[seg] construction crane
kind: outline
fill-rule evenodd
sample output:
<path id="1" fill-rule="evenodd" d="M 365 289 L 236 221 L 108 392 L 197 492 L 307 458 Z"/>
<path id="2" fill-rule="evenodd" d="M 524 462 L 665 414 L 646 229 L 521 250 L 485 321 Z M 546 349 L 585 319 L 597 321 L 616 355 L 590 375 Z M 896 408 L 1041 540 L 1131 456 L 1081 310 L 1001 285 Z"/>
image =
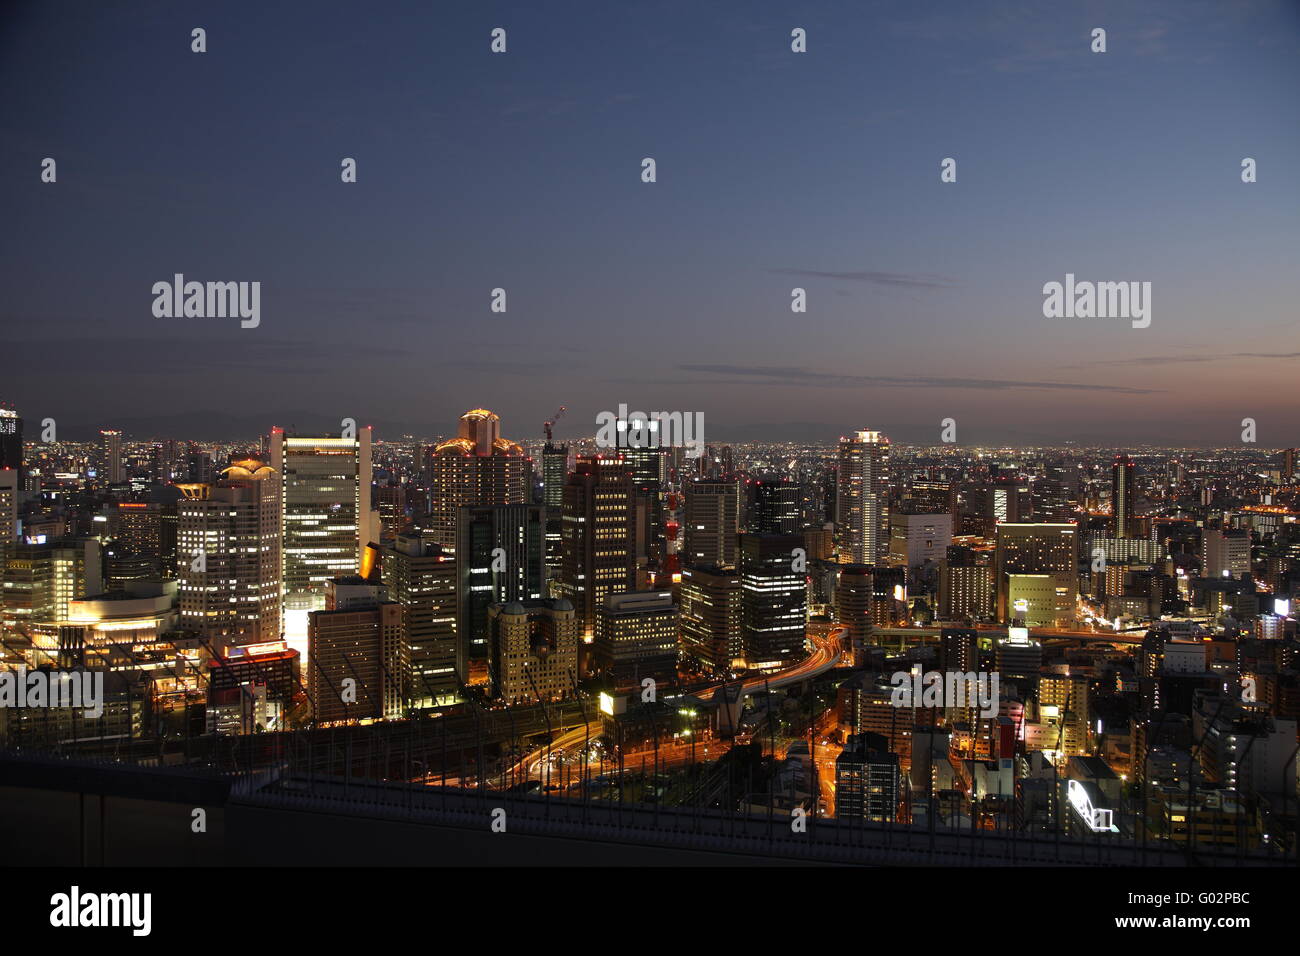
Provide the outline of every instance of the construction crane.
<path id="1" fill-rule="evenodd" d="M 544 428 L 546 440 L 549 443 L 552 439 L 552 429 L 555 423 L 563 416 L 567 409 L 564 405 L 560 407 L 550 420 L 544 422 Z"/>

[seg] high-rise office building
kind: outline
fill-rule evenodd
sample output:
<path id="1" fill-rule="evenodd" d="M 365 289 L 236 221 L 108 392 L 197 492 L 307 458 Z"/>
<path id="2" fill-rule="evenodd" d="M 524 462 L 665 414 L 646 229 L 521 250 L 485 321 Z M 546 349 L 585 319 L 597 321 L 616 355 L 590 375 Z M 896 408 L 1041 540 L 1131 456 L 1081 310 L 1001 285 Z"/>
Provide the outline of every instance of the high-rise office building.
<path id="1" fill-rule="evenodd" d="M 888 740 L 880 734 L 864 733 L 850 736 L 849 743 L 836 759 L 835 816 L 842 820 L 861 819 L 879 822 L 893 822 L 897 819 L 901 774 L 899 756 L 888 749 Z"/>
<path id="2" fill-rule="evenodd" d="M 908 498 L 915 513 L 945 513 L 953 516 L 954 522 L 959 512 L 957 488 L 953 482 L 920 478 L 911 480 L 908 487 Z"/>
<path id="3" fill-rule="evenodd" d="M 1057 751 L 1069 756 L 1089 754 L 1091 750 L 1089 741 L 1090 721 L 1090 702 L 1086 675 L 1042 674 L 1039 679 L 1039 704 L 1041 721 L 1049 726 L 1045 749 Z"/>
<path id="4" fill-rule="evenodd" d="M 740 576 L 736 571 L 710 567 L 684 566 L 681 572 L 679 599 L 681 604 L 680 627 L 683 651 L 713 672 L 725 672 L 736 662 L 743 660 L 742 625 L 742 593 Z"/>
<path id="5" fill-rule="evenodd" d="M 638 565 L 649 563 L 662 569 L 667 555 L 666 520 L 666 494 L 669 457 L 666 449 L 658 448 L 634 447 L 623 451 L 629 467 L 635 499 L 636 553 Z"/>
<path id="6" fill-rule="evenodd" d="M 997 617 L 1003 621 L 1011 619 L 1014 611 L 1009 599 L 1010 576 L 1046 575 L 1049 579 L 1043 586 L 1050 588 L 1052 596 L 1052 616 L 1059 626 L 1068 626 L 1075 618 L 1078 590 L 1077 549 L 1077 528 L 1076 524 L 1000 523 L 997 527 L 997 538 L 994 559 L 994 577 L 997 590 Z"/>
<path id="7" fill-rule="evenodd" d="M 9 543 L 17 540 L 19 527 L 18 520 L 18 505 L 20 494 L 20 472 L 17 467 L 0 467 L 0 551 Z"/>
<path id="8" fill-rule="evenodd" d="M 805 573 L 793 570 L 794 549 L 803 547 L 802 535 L 747 535 L 741 537 L 740 570 L 742 590 L 742 639 L 745 660 L 750 668 L 771 669 L 787 666 L 801 656 L 806 642 L 807 614 L 807 590 Z"/>
<path id="9" fill-rule="evenodd" d="M 1007 636 L 995 639 L 995 664 L 997 672 L 1006 680 L 1017 680 L 1025 682 L 1029 687 L 1036 687 L 1042 663 L 1043 653 L 1041 643 L 1030 637 L 1028 628 L 1014 627 L 1008 629 Z"/>
<path id="10" fill-rule="evenodd" d="M 214 479 L 214 469 L 211 455 L 195 442 L 188 442 L 186 448 L 184 463 L 185 480 L 191 483 L 211 483 Z"/>
<path id="11" fill-rule="evenodd" d="M 872 610 L 874 593 L 873 566 L 852 564 L 840 566 L 834 594 L 835 606 L 835 622 L 847 629 L 846 643 L 857 655 L 866 647 L 873 624 Z"/>
<path id="12" fill-rule="evenodd" d="M 392 546 L 384 551 L 382 561 L 383 577 L 388 586 L 390 598 L 401 605 L 404 640 L 410 659 L 410 696 L 414 708 L 425 708 L 452 703 L 459 698 L 460 681 L 457 671 L 457 594 L 458 566 L 456 558 L 430 539 L 414 536 L 399 535 Z"/>
<path id="13" fill-rule="evenodd" d="M 890 516 L 890 554 L 892 560 L 908 568 L 917 568 L 928 562 L 940 565 L 946 561 L 947 548 L 952 544 L 952 516 L 948 513 L 921 514 L 896 512 Z"/>
<path id="14" fill-rule="evenodd" d="M 569 449 L 567 445 L 553 443 L 549 439 L 543 447 L 542 457 L 543 503 L 546 510 L 546 575 L 548 580 L 558 578 L 562 562 L 561 539 L 564 485 L 567 478 Z"/>
<path id="15" fill-rule="evenodd" d="M 177 564 L 181 621 L 184 627 L 219 645 L 265 643 L 282 637 L 281 601 L 282 537 L 280 485 L 279 474 L 259 460 L 249 459 L 236 462 L 223 471 L 221 480 L 213 484 L 184 483 L 178 486 L 185 496 L 177 503 Z"/>
<path id="16" fill-rule="evenodd" d="M 737 567 L 739 526 L 740 486 L 735 480 L 720 480 L 716 481 L 694 480 L 684 485 L 684 564 L 733 568 Z"/>
<path id="17" fill-rule="evenodd" d="M 982 621 L 992 619 L 995 609 L 995 594 L 993 568 L 986 562 L 982 563 L 973 554 L 970 558 L 946 565 L 939 571 L 939 618 L 946 621 L 965 620 Z"/>
<path id="18" fill-rule="evenodd" d="M 122 448 L 122 431 L 105 429 L 100 431 L 101 443 L 102 469 L 99 474 L 101 481 L 110 484 L 121 484 L 125 479 L 125 472 Z"/>
<path id="19" fill-rule="evenodd" d="M 753 501 L 746 524 L 750 533 L 765 534 L 793 534 L 803 529 L 801 488 L 797 482 L 773 479 L 758 479 L 752 485 Z"/>
<path id="20" fill-rule="evenodd" d="M 1227 529 L 1220 527 L 1204 528 L 1202 539 L 1202 550 L 1203 576 L 1207 578 L 1237 578 L 1250 571 L 1251 540 L 1249 529 Z"/>
<path id="21" fill-rule="evenodd" d="M 309 692 L 316 722 L 363 719 L 393 719 L 402 716 L 406 703 L 409 657 L 403 638 L 402 605 L 382 598 L 383 587 L 373 587 L 355 575 L 327 582 L 326 608 L 308 613 Z"/>
<path id="22" fill-rule="evenodd" d="M 458 570 L 457 603 L 457 650 L 458 672 L 465 683 L 486 681 L 489 632 L 488 609 L 490 605 L 543 598 L 545 594 L 545 542 L 544 507 L 536 505 L 515 504 L 465 507 L 459 511 L 455 552 Z"/>
<path id="23" fill-rule="evenodd" d="M 888 552 L 889 502 L 889 440 L 877 431 L 862 430 L 840 439 L 838 461 L 836 523 L 840 548 L 848 555 L 853 564 L 875 564 L 883 562 Z"/>
<path id="24" fill-rule="evenodd" d="M 980 670 L 979 632 L 968 628 L 943 627 L 940 632 L 939 665 L 941 670 L 962 673 Z"/>
<path id="25" fill-rule="evenodd" d="M 983 486 L 969 490 L 970 511 L 994 522 L 1023 522 L 1029 519 L 1032 509 L 1032 496 L 1029 484 L 1011 476 L 998 478 Z"/>
<path id="26" fill-rule="evenodd" d="M 23 420 L 15 409 L 0 406 L 0 469 L 10 469 L 21 471 L 23 464 Z"/>
<path id="27" fill-rule="evenodd" d="M 103 593 L 102 549 L 97 538 L 65 538 L 38 543 L 14 542 L 0 553 L 0 579 L 4 585 L 0 590 L 0 633 L 22 635 L 29 622 L 59 622 L 68 620 L 70 601 Z"/>
<path id="28" fill-rule="evenodd" d="M 154 442 L 152 450 L 151 476 L 155 484 L 167 484 L 177 480 L 184 480 L 188 477 L 185 471 L 184 452 L 180 442 L 171 439 Z"/>
<path id="29" fill-rule="evenodd" d="M 629 467 L 623 455 L 615 454 L 579 457 L 565 484 L 562 537 L 563 557 L 558 593 L 572 603 L 580 626 L 583 640 L 588 643 L 593 639 L 596 608 L 611 594 L 635 590 L 635 499 Z"/>
<path id="30" fill-rule="evenodd" d="M 593 646 L 593 669 L 610 681 L 616 689 L 641 688 L 643 679 L 652 679 L 660 686 L 675 682 L 678 653 L 679 611 L 670 592 L 644 591 L 609 595 L 598 609 Z"/>
<path id="31" fill-rule="evenodd" d="M 376 484 L 372 490 L 374 510 L 378 512 L 380 531 L 380 541 L 390 543 L 399 535 L 406 533 L 408 529 L 407 504 L 407 485 L 397 481 L 390 480 L 382 484 Z"/>
<path id="32" fill-rule="evenodd" d="M 489 609 L 490 635 L 490 667 L 493 696 L 511 705 L 561 699 L 575 695 L 581 626 L 572 604 L 565 598 L 555 600 L 514 601 L 504 605 L 492 605 Z"/>
<path id="33" fill-rule="evenodd" d="M 366 545 L 379 540 L 377 513 L 371 509 L 371 428 L 358 428 L 354 437 L 294 436 L 279 428 L 272 430 L 268 444 L 272 469 L 280 477 L 282 504 L 282 583 L 284 598 L 286 636 L 301 651 L 306 632 L 306 613 L 324 607 L 327 585 L 335 577 L 357 573 L 361 565 L 362 552 Z"/>
<path id="34" fill-rule="evenodd" d="M 1129 538 L 1134 529 L 1135 497 L 1135 465 L 1127 455 L 1118 455 L 1112 466 L 1111 498 L 1114 521 L 1114 537 L 1119 538 Z"/>
<path id="35" fill-rule="evenodd" d="M 460 417 L 457 437 L 429 448 L 426 461 L 427 479 L 430 490 L 430 526 L 436 542 L 448 549 L 456 548 L 456 526 L 458 510 L 465 506 L 527 504 L 531 499 L 532 463 L 520 445 L 501 436 L 499 415 L 485 409 L 472 409 Z"/>

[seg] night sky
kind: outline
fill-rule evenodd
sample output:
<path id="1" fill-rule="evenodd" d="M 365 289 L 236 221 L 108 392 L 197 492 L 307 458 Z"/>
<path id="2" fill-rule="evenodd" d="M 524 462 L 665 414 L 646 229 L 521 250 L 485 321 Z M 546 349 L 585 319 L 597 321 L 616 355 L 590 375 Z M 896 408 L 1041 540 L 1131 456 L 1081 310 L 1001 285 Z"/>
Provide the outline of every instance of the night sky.
<path id="1" fill-rule="evenodd" d="M 850 427 L 873 427 L 904 441 L 938 442 L 940 418 L 955 417 L 960 441 L 1238 442 L 1242 417 L 1255 417 L 1261 446 L 1300 443 L 1300 2 L 1261 2 L 683 3 L 168 2 L 8 3 L 0 17 L 0 146 L 2 399 L 66 429 L 120 426 L 132 437 L 242 438 L 275 424 L 374 423 L 382 436 L 444 433 L 467 407 L 496 409 L 510 438 L 540 437 L 542 419 L 569 405 L 558 435 L 591 435 L 600 409 L 701 410 L 713 439 L 829 438 Z M 1134 330 L 1125 319 L 1044 319 L 1042 285 L 1065 278 L 1152 282 L 1152 326 Z M 180 272 L 194 280 L 262 282 L 261 326 L 242 330 L 237 319 L 153 317 L 151 286 Z M 790 312 L 791 287 L 808 289 L 808 314 Z M 357 158 L 358 183 L 340 182 L 341 158 Z M 491 29 L 507 29 L 508 53 L 489 52 Z M 790 52 L 791 28 L 807 29 L 808 53 Z M 1241 183 L 1241 158 L 1257 159 L 1259 182 Z M 1106 28 L 1108 53 L 1089 52 L 1093 27 Z M 492 288 L 507 289 L 508 313 L 489 311 Z M 191 28 L 206 28 L 208 53 L 191 53 Z M 57 159 L 58 183 L 40 182 L 42 158 Z M 658 183 L 641 183 L 641 159 L 657 159 Z M 957 183 L 940 183 L 942 158 L 957 159 Z"/>

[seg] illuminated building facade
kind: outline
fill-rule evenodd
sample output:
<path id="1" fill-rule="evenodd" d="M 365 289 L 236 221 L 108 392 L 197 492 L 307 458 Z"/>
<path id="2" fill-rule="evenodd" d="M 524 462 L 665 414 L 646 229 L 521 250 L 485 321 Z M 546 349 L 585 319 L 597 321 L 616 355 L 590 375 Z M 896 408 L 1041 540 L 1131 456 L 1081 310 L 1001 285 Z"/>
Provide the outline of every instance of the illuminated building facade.
<path id="1" fill-rule="evenodd" d="M 180 484 L 184 497 L 177 503 L 180 610 L 183 625 L 208 639 L 228 644 L 254 643 L 278 640 L 282 635 L 281 602 L 282 533 L 280 480 L 276 471 L 259 460 L 249 459 L 233 463 L 216 484 Z"/>
<path id="2" fill-rule="evenodd" d="M 457 592 L 458 566 L 456 558 L 431 540 L 413 536 L 398 536 L 394 544 L 383 555 L 383 574 L 391 598 L 402 606 L 403 637 L 409 652 L 411 674 L 410 693 L 414 707 L 433 707 L 458 700 L 461 681 L 457 675 Z"/>
<path id="3" fill-rule="evenodd" d="M 1043 575 L 1051 579 L 1041 586 L 1051 588 L 1051 619 L 1061 626 L 1069 626 L 1075 617 L 1078 594 L 1077 550 L 1078 544 L 1077 526 L 1073 523 L 1057 524 L 1035 523 L 999 523 L 997 527 L 997 536 L 994 560 L 995 582 L 997 589 L 997 616 L 1000 621 L 1010 620 L 1015 610 L 1009 597 L 1010 577 L 1014 575 Z M 1030 582 L 1022 582 L 1022 587 L 1030 587 Z"/>
<path id="4" fill-rule="evenodd" d="M 20 471 L 13 467 L 0 467 L 0 553 L 6 545 L 16 540 L 18 535 L 18 504 L 20 489 Z"/>
<path id="5" fill-rule="evenodd" d="M 580 457 L 565 485 L 562 535 L 563 559 L 557 592 L 572 603 L 583 633 L 583 640 L 589 644 L 593 638 L 596 609 L 611 595 L 635 589 L 635 498 L 629 466 L 621 454 Z"/>
<path id="6" fill-rule="evenodd" d="M 16 410 L 0 406 L 0 470 L 11 469 L 18 471 L 23 467 L 23 421 Z"/>
<path id="7" fill-rule="evenodd" d="M 371 511 L 371 429 L 358 427 L 355 437 L 297 437 L 277 428 L 272 431 L 269 442 L 270 466 L 279 477 L 282 503 L 282 584 L 286 614 L 286 629 L 294 638 L 301 638 L 304 613 L 324 607 L 327 583 L 337 576 L 355 573 L 360 566 L 362 548 L 370 542 L 380 540 L 375 513 Z"/>
<path id="8" fill-rule="evenodd" d="M 1084 675 L 1043 674 L 1039 679 L 1039 699 L 1040 719 L 1048 728 L 1044 749 L 1059 752 L 1068 756 L 1090 754 L 1090 705 L 1087 679 Z"/>
<path id="9" fill-rule="evenodd" d="M 464 681 L 486 679 L 489 630 L 487 608 L 493 604 L 505 604 L 519 600 L 539 599 L 545 596 L 545 538 L 544 507 L 535 505 L 466 506 L 459 511 L 455 553 L 458 570 L 457 601 L 457 668 Z"/>
<path id="10" fill-rule="evenodd" d="M 125 479 L 125 472 L 122 449 L 122 433 L 117 430 L 106 430 L 100 431 L 101 441 L 101 452 L 103 468 L 99 475 L 101 482 L 112 484 L 121 484 Z"/>
<path id="11" fill-rule="evenodd" d="M 679 593 L 680 607 L 680 631 L 683 650 L 710 671 L 724 672 L 743 659 L 742 626 L 742 590 L 739 572 L 712 567 L 687 567 L 682 567 Z"/>
<path id="12" fill-rule="evenodd" d="M 747 526 L 752 533 L 763 534 L 793 534 L 803 529 L 801 487 L 797 482 L 772 479 L 761 479 L 754 482 L 752 487 L 753 503 L 748 515 Z"/>
<path id="13" fill-rule="evenodd" d="M 787 666 L 802 655 L 806 642 L 807 612 L 807 590 L 805 573 L 793 569 L 793 550 L 802 546 L 802 535 L 747 535 L 741 537 L 740 572 L 742 588 L 742 642 L 745 661 L 751 668 L 770 669 Z"/>
<path id="14" fill-rule="evenodd" d="M 853 564 L 875 564 L 883 562 L 888 553 L 890 441 L 878 431 L 861 430 L 839 441 L 836 505 L 836 529 L 839 547 Z"/>
<path id="15" fill-rule="evenodd" d="M 675 682 L 678 653 L 679 611 L 670 592 L 646 591 L 609 595 L 597 611 L 593 653 L 593 669 L 610 680 L 616 689 L 639 688 L 644 678 L 651 678 L 660 685 Z"/>
<path id="16" fill-rule="evenodd" d="M 56 622 L 68 619 L 70 603 L 76 599 L 101 593 L 103 586 L 101 542 L 93 538 L 67 538 L 35 544 L 20 542 L 13 543 L 3 552 L 0 578 L 4 585 L 0 592 L 0 633 L 20 635 L 31 622 Z"/>
<path id="17" fill-rule="evenodd" d="M 705 481 L 693 480 L 684 485 L 684 564 L 736 568 L 738 560 L 738 545 L 740 498 L 740 486 L 736 480 Z"/>
<path id="18" fill-rule="evenodd" d="M 567 478 L 569 449 L 567 445 L 554 443 L 548 440 L 542 450 L 543 501 L 546 517 L 546 544 L 545 559 L 547 580 L 559 577 L 562 558 L 561 544 L 564 485 Z"/>
<path id="19" fill-rule="evenodd" d="M 334 608 L 310 612 L 308 627 L 308 688 L 317 722 L 398 718 L 404 714 L 409 658 L 403 638 L 402 606 L 396 602 L 362 596 L 336 602 L 331 595 L 327 600 Z M 369 591 L 359 578 L 338 579 L 350 591 Z"/>
<path id="20" fill-rule="evenodd" d="M 493 696 L 511 705 L 562 699 L 575 695 L 581 625 L 572 604 L 567 599 L 549 600 L 513 601 L 504 605 L 492 605 L 488 610 L 490 626 L 490 670 Z"/>
<path id="21" fill-rule="evenodd" d="M 1204 528 L 1202 543 L 1203 576 L 1207 578 L 1237 578 L 1250 571 L 1251 553 L 1251 536 L 1248 529 L 1227 529 L 1220 527 Z"/>
<path id="22" fill-rule="evenodd" d="M 1134 518 L 1136 501 L 1135 466 L 1132 460 L 1126 455 L 1118 455 L 1112 466 L 1111 500 L 1114 523 L 1114 537 L 1122 539 L 1131 537 L 1135 526 Z"/>
<path id="23" fill-rule="evenodd" d="M 472 409 L 460 417 L 457 437 L 443 442 L 428 450 L 426 463 L 430 493 L 430 527 L 435 541 L 448 550 L 455 550 L 457 514 L 460 508 L 477 505 L 511 505 L 529 503 L 532 466 L 521 445 L 500 436 L 500 417 L 487 409 Z"/>

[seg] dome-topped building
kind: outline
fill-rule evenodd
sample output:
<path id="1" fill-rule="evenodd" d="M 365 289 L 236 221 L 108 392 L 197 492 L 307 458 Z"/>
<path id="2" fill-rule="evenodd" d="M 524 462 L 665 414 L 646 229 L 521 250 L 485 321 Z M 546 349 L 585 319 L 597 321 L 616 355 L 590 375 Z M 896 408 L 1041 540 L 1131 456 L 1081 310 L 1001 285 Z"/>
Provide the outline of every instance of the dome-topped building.
<path id="1" fill-rule="evenodd" d="M 485 408 L 474 408 L 460 417 L 457 436 L 428 448 L 426 463 L 430 493 L 430 515 L 436 541 L 446 549 L 454 551 L 456 544 L 456 516 L 459 508 L 477 505 L 526 504 L 529 500 L 531 462 L 521 445 L 502 437 L 499 416 Z"/>

